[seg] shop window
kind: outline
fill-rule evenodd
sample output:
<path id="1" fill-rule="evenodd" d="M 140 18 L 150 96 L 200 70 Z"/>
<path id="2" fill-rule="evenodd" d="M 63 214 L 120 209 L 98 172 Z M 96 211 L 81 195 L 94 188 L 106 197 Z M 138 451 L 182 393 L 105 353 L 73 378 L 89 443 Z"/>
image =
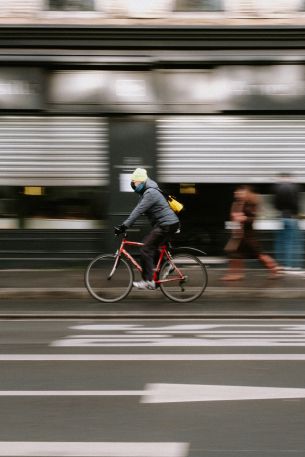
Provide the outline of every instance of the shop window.
<path id="1" fill-rule="evenodd" d="M 95 0 L 49 0 L 49 10 L 54 11 L 95 11 Z"/>
<path id="2" fill-rule="evenodd" d="M 47 187 L 40 196 L 36 195 L 28 195 L 23 192 L 23 201 L 26 202 L 24 207 L 28 217 L 44 217 L 70 219 L 99 219 L 103 217 L 100 206 L 103 199 L 103 192 L 97 188 L 53 187 Z"/>
<path id="3" fill-rule="evenodd" d="M 12 218 L 16 217 L 16 200 L 15 202 L 16 193 L 14 189 L 9 187 L 4 186 L 0 186 L 0 219 L 3 218 Z"/>
<path id="4" fill-rule="evenodd" d="M 107 226 L 109 191 L 104 187 L 53 187 L 31 186 L 18 187 L 14 186 L 0 186 L 0 229 L 16 229 L 20 228 L 31 229 L 91 229 L 102 228 Z"/>
<path id="5" fill-rule="evenodd" d="M 176 11 L 181 12 L 201 12 L 199 11 L 206 12 L 223 11 L 224 9 L 224 1 L 222 0 L 176 0 Z"/>

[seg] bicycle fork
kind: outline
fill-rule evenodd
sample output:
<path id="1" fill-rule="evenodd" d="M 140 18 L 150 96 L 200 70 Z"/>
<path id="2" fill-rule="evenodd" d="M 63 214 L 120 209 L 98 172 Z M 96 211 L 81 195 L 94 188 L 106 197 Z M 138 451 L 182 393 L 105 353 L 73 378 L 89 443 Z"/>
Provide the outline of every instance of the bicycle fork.
<path id="1" fill-rule="evenodd" d="M 108 274 L 107 280 L 110 280 L 112 277 L 114 273 L 115 272 L 120 259 L 120 254 L 118 251 L 115 256 L 115 259 L 114 264 L 111 270 L 109 276 Z"/>

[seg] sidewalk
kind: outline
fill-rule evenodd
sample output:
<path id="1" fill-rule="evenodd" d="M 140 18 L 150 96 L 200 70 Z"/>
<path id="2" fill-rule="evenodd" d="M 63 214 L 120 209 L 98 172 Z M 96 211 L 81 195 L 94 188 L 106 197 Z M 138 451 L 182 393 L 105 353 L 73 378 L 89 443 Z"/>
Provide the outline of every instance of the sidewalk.
<path id="1" fill-rule="evenodd" d="M 24 269 L 0 270 L 0 299 L 48 299 L 52 298 L 65 299 L 91 299 L 84 285 L 84 269 L 73 269 Z M 275 279 L 270 279 L 267 271 L 263 269 L 246 269 L 246 276 L 244 280 L 228 282 L 220 280 L 226 270 L 226 266 L 216 266 L 208 265 L 209 284 L 203 295 L 205 301 L 209 299 L 234 300 L 248 300 L 261 298 L 284 299 L 304 299 L 305 305 L 305 272 L 285 272 L 282 277 Z M 155 294 L 150 295 L 145 292 L 148 301 L 151 296 L 155 298 Z M 132 291 L 131 296 L 136 292 Z"/>

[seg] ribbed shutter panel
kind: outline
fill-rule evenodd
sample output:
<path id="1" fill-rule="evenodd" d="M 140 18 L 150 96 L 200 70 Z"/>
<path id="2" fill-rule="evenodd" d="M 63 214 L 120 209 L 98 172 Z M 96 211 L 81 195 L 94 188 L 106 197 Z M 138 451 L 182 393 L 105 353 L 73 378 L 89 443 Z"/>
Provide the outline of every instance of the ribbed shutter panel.
<path id="1" fill-rule="evenodd" d="M 305 116 L 219 116 L 196 116 L 167 117 L 157 120 L 158 168 L 158 178 L 160 182 L 229 183 L 268 183 L 273 180 L 277 172 L 293 172 L 298 182 L 305 182 Z"/>
<path id="2" fill-rule="evenodd" d="M 63 186 L 95 186 L 107 184 L 108 176 L 108 156 L 107 123 L 98 117 L 70 117 L 58 116 L 54 117 L 26 116 L 0 116 L 0 185 L 22 185 Z"/>

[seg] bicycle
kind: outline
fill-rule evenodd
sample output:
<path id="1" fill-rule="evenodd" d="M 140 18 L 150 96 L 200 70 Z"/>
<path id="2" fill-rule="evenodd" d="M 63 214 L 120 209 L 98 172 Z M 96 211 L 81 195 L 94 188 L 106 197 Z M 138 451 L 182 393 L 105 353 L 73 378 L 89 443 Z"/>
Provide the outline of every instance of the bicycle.
<path id="1" fill-rule="evenodd" d="M 178 248 L 173 252 L 168 242 L 160 246 L 158 260 L 154 272 L 153 278 L 156 284 L 156 288 L 161 290 L 164 295 L 171 300 L 177 302 L 190 302 L 199 298 L 206 288 L 208 281 L 208 274 L 205 266 L 197 256 L 186 251 L 191 250 L 200 253 L 202 252 L 191 248 Z M 143 246 L 143 243 L 127 240 L 127 234 L 124 232 L 120 246 L 114 254 L 107 254 L 99 255 L 90 262 L 85 272 L 85 284 L 89 293 L 96 299 L 102 302 L 117 302 L 125 298 L 130 292 L 132 288 L 134 279 L 134 271 L 132 265 L 140 274 L 142 269 L 138 262 L 126 249 L 127 246 L 139 247 Z"/>

